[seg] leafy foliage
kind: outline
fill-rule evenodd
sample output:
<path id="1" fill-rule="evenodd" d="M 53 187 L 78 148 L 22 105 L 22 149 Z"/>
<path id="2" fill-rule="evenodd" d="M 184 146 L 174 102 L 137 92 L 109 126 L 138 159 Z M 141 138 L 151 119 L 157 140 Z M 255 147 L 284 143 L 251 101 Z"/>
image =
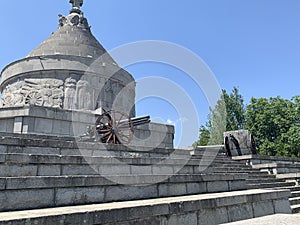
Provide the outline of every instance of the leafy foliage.
<path id="1" fill-rule="evenodd" d="M 231 94 L 229 95 L 224 89 L 223 92 L 223 96 L 226 106 L 226 113 L 227 111 L 226 120 L 226 131 L 243 129 L 245 124 L 245 112 L 244 101 L 242 96 L 239 92 L 239 90 L 235 87 L 234 87 Z"/>
<path id="2" fill-rule="evenodd" d="M 246 116 L 246 127 L 255 137 L 259 153 L 264 155 L 279 156 L 283 156 L 300 157 L 300 127 L 299 120 L 300 116 L 299 111 L 299 97 L 295 97 L 291 100 L 284 99 L 280 97 L 267 99 L 265 98 L 252 98 L 250 103 L 247 107 Z"/>
<path id="3" fill-rule="evenodd" d="M 210 133 L 207 127 L 207 126 L 202 125 L 199 130 L 199 138 L 193 145 L 194 147 L 199 146 L 207 146 L 209 142 L 210 138 Z"/>
<path id="4" fill-rule="evenodd" d="M 223 144 L 223 134 L 225 131 L 232 130 L 243 129 L 245 122 L 245 110 L 243 97 L 239 93 L 238 89 L 235 86 L 229 95 L 226 90 L 222 90 L 222 95 L 216 105 L 214 109 L 210 108 L 210 112 L 206 126 L 201 126 L 200 133 L 198 141 L 193 144 L 194 146 L 199 144 L 206 145 Z M 209 135 L 209 141 L 206 140 Z"/>
<path id="5" fill-rule="evenodd" d="M 271 98 L 252 98 L 252 99 L 245 109 L 243 97 L 235 86 L 230 94 L 223 90 L 222 96 L 214 109 L 210 109 L 210 113 L 208 117 L 208 121 L 205 126 L 200 126 L 200 133 L 198 141 L 193 144 L 195 145 L 202 145 L 223 144 L 223 132 L 232 130 L 247 129 L 253 134 L 255 139 L 258 153 L 262 155 L 296 157 L 300 157 L 300 96 L 294 97 L 290 100 L 279 97 Z"/>

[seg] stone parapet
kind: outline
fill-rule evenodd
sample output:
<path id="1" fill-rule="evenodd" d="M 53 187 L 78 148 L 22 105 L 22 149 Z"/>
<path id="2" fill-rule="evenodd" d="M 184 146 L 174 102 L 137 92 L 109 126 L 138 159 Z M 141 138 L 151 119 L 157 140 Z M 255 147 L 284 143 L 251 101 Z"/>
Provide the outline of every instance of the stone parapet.
<path id="1" fill-rule="evenodd" d="M 78 137 L 86 132 L 87 126 L 94 126 L 97 117 L 92 113 L 87 111 L 75 111 L 58 109 L 52 108 L 27 106 L 28 107 L 7 108 L 0 110 L 0 132 L 23 134 L 48 135 L 52 136 L 73 137 Z M 139 126 L 134 129 L 134 138 L 131 145 L 142 146 L 152 148 L 173 148 L 174 130 L 173 126 L 155 123 L 151 123 L 144 126 Z"/>
<path id="2" fill-rule="evenodd" d="M 291 209 L 288 202 L 289 191 L 259 190 L 250 190 L 246 191 L 239 191 L 227 193 L 221 193 L 164 198 L 153 199 L 149 200 L 111 203 L 96 205 L 90 205 L 56 208 L 15 212 L 0 213 L 0 224 L 10 225 L 41 224 L 47 225 L 58 224 L 116 224 L 126 224 L 130 225 L 141 224 L 147 224 L 160 225 L 164 224 L 171 225 L 189 225 L 193 224 L 212 225 L 254 218 L 277 213 L 291 213 Z"/>
<path id="3" fill-rule="evenodd" d="M 168 177 L 168 175 L 149 175 L 135 176 L 117 175 L 112 176 L 107 176 L 103 177 L 99 176 L 73 176 L 49 177 L 45 176 L 41 177 L 28 177 L 0 178 L 0 201 L 1 199 L 0 211 L 32 209 L 70 205 L 101 203 L 139 199 L 144 199 L 185 195 L 242 190 L 246 188 L 245 181 L 248 175 L 188 175 L 176 175 L 172 177 Z"/>
<path id="4" fill-rule="evenodd" d="M 300 173 L 300 159 L 298 158 L 281 157 L 273 156 L 250 155 L 249 155 L 246 155 L 242 156 L 237 156 L 232 158 L 237 161 L 242 161 L 246 163 L 256 169 L 260 169 L 262 171 L 266 171 L 272 174 L 281 174 L 296 173 Z"/>

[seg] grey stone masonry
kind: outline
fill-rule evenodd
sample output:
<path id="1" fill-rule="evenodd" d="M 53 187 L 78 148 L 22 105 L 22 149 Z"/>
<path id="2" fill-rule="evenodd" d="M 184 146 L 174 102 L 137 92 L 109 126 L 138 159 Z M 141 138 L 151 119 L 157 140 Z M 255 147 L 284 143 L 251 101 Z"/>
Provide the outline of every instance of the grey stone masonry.
<path id="1" fill-rule="evenodd" d="M 98 176 L 100 175 L 90 176 L 85 175 L 79 176 L 49 176 L 35 177 L 28 175 L 28 177 L 14 177 L 0 178 L 0 211 L 32 209 L 69 205 L 87 204 L 140 199 L 144 199 L 185 195 L 242 190 L 246 188 L 246 181 L 247 175 L 176 175 L 172 177 L 168 175 L 144 175 L 140 176 L 122 175 Z"/>
<path id="2" fill-rule="evenodd" d="M 94 126 L 97 117 L 92 112 L 84 111 L 65 110 L 34 106 L 6 108 L 0 110 L 0 132 L 23 134 L 33 134 L 57 136 L 68 137 L 78 137 L 86 132 L 87 126 Z M 174 126 L 155 123 L 151 123 L 146 125 L 135 127 L 134 132 L 134 138 L 130 145 L 158 148 L 173 148 L 174 134 Z"/>
<path id="3" fill-rule="evenodd" d="M 108 53 L 92 34 L 89 24 L 81 11 L 70 11 L 68 16 L 59 15 L 59 28 L 23 59 L 18 60 L 6 66 L 1 73 L 1 80 L 0 89 L 2 96 L 0 107 L 3 108 L 26 106 L 32 105 L 69 110 L 73 109 L 86 110 L 95 110 L 100 108 L 121 110 L 133 117 L 135 116 L 135 81 L 131 74 L 119 67 Z"/>
<path id="4" fill-rule="evenodd" d="M 212 225 L 254 218 L 258 216 L 264 216 L 276 213 L 290 213 L 290 207 L 286 204 L 282 204 L 282 208 L 276 208 L 277 202 L 285 203 L 291 192 L 285 191 L 259 190 L 250 190 L 246 191 L 240 191 L 234 192 L 185 196 L 168 198 L 148 199 L 150 200 L 111 203 L 96 205 L 90 205 L 25 211 L 0 213 L 0 224 L 10 225 L 41 224 L 47 225 L 58 224 L 102 224 L 107 225 L 111 224 L 118 225 L 124 224 L 129 225 L 142 224 L 165 225 L 192 225 L 196 224 L 207 225 Z"/>
<path id="5" fill-rule="evenodd" d="M 267 156 L 253 155 L 247 155 L 243 156 L 237 156 L 232 158 L 237 161 L 241 161 L 246 163 L 254 168 L 260 169 L 262 171 L 266 171 L 272 174 L 279 174 L 296 173 L 300 173 L 300 159 L 296 158 L 282 157 Z"/>
<path id="6" fill-rule="evenodd" d="M 224 225 L 256 225 L 260 224 L 267 225 L 285 225 L 283 224 L 292 225 L 299 225 L 300 217 L 300 215 L 298 214 L 294 215 L 284 214 L 277 214 L 275 215 L 271 215 L 258 218 L 251 219 L 235 222 L 223 224 Z"/>

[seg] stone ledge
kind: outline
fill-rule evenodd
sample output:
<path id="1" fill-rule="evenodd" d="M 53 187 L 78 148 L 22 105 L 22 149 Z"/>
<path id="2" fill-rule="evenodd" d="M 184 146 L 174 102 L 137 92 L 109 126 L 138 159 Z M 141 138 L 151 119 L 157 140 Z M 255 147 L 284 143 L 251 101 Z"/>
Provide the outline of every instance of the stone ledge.
<path id="1" fill-rule="evenodd" d="M 282 174 L 278 174 L 277 173 L 276 178 L 283 179 L 300 179 L 300 172 L 298 173 L 292 173 Z"/>
<path id="2" fill-rule="evenodd" d="M 291 164 L 294 163 L 299 163 L 300 165 L 300 159 L 298 158 L 282 157 L 276 156 L 272 156 L 254 155 L 244 155 L 242 156 L 235 156 L 231 158 L 234 160 L 257 160 L 258 163 L 259 161 L 260 160 L 266 162 L 266 163 L 269 162 L 269 163 L 281 161 L 284 162 L 284 161 Z"/>
<path id="3" fill-rule="evenodd" d="M 274 214 L 276 215 L 271 215 L 258 218 L 257 218 L 246 220 L 235 222 L 223 224 L 221 225 L 256 225 L 260 224 L 267 225 L 281 225 L 285 224 L 292 225 L 299 225 L 300 217 L 300 215 L 278 214 Z"/>
<path id="4" fill-rule="evenodd" d="M 143 175 L 177 174 L 208 174 L 217 172 L 221 174 L 237 174 L 251 172 L 252 170 L 235 167 L 220 167 L 218 170 L 208 166 L 213 165 L 216 167 L 219 163 L 207 161 L 207 164 L 203 165 L 203 161 L 201 162 L 188 159 L 176 160 L 172 159 L 156 158 L 149 159 L 143 158 L 129 158 L 107 157 L 90 157 L 74 156 L 44 155 L 40 156 L 34 155 L 27 155 L 23 156 L 22 154 L 10 155 L 0 154 L 0 177 L 34 176 L 51 176 L 74 175 L 95 175 L 100 174 L 113 175 L 117 174 L 122 175 L 130 174 L 135 175 Z M 219 180 L 228 179 L 226 177 L 219 176 Z"/>
<path id="5" fill-rule="evenodd" d="M 122 157 L 104 156 L 96 156 L 74 155 L 43 154 L 19 153 L 0 153 L 0 165 L 3 164 L 53 164 L 84 165 L 91 165 L 116 164 L 139 165 L 154 165 L 163 162 L 163 165 L 185 165 L 192 166 L 209 165 L 213 163 L 225 169 L 229 167 L 243 168 L 243 166 L 238 165 L 234 165 L 228 164 L 231 166 L 222 167 L 224 161 L 216 159 L 212 161 L 208 159 L 194 159 L 189 157 L 175 156 L 171 158 L 161 157 L 146 157 L 142 155 L 138 156 L 131 155 L 126 155 Z"/>
<path id="6" fill-rule="evenodd" d="M 24 225 L 29 223 L 34 224 L 42 224 L 46 225 L 63 223 L 78 224 L 117 224 L 121 222 L 131 225 L 134 224 L 142 224 L 146 219 L 153 218 L 149 221 L 157 221 L 152 224 L 163 224 L 163 221 L 168 222 L 167 224 L 178 225 L 185 223 L 186 225 L 193 218 L 194 223 L 202 221 L 202 225 L 211 225 L 211 221 L 219 220 L 225 222 L 230 222 L 255 217 L 254 213 L 249 211 L 249 215 L 233 214 L 237 209 L 242 207 L 247 208 L 252 208 L 254 203 L 257 204 L 260 202 L 254 201 L 253 195 L 260 196 L 260 198 L 265 200 L 259 204 L 267 204 L 272 207 L 270 210 L 276 213 L 280 213 L 278 209 L 276 212 L 274 204 L 279 200 L 286 202 L 290 191 L 254 190 L 247 190 L 227 193 L 207 194 L 177 197 L 163 198 L 148 200 L 140 200 L 136 201 L 112 203 L 93 205 L 75 206 L 71 207 L 53 208 L 15 212 L 0 213 L 0 224 L 11 225 Z M 260 215 L 268 215 L 270 212 L 261 209 Z M 216 210 L 225 212 L 221 216 L 216 214 Z M 202 213 L 206 214 L 205 221 L 203 220 Z M 139 223 L 131 223 L 133 220 L 141 222 Z M 209 215 L 214 216 L 209 219 Z M 208 214 L 209 209 L 212 213 Z"/>
<path id="7" fill-rule="evenodd" d="M 80 142 L 78 138 L 67 137 L 59 136 L 54 136 L 31 134 L 20 134 L 0 133 L 0 146 L 18 146 L 23 147 L 21 146 L 32 147 L 45 147 L 49 148 L 51 145 L 51 148 L 70 149 L 79 150 L 77 149 L 88 150 L 96 150 L 95 154 L 97 154 L 97 151 L 105 150 L 106 151 L 116 151 L 138 153 L 150 153 L 154 154 L 155 153 L 164 154 L 168 155 L 172 153 L 177 153 L 181 155 L 189 155 L 189 150 L 171 148 L 167 149 L 163 148 L 158 148 L 139 146 L 127 146 L 121 145 L 103 144 L 95 142 Z"/>
<path id="8" fill-rule="evenodd" d="M 0 192 L 0 211 L 22 210 L 47 207 L 84 204 L 113 202 L 116 201 L 126 201 L 138 199 L 144 199 L 185 195 L 231 191 L 242 190 L 246 190 L 246 179 L 247 175 L 242 176 L 226 175 L 214 176 L 216 175 L 176 175 L 172 177 L 167 175 L 117 176 L 71 176 L 49 177 L 34 177 L 12 178 L 0 178 L 0 188 L 3 188 Z M 223 180 L 218 180 L 220 176 Z"/>
<path id="9" fill-rule="evenodd" d="M 206 182 L 218 182 L 222 181 L 227 182 L 244 181 L 248 178 L 247 174 L 232 175 L 222 174 L 216 175 L 175 175 L 171 177 L 168 175 L 133 175 L 112 176 L 110 175 L 103 177 L 99 175 L 97 176 L 63 176 L 33 177 L 5 178 L 0 178 L 0 186 L 1 190 L 37 189 L 44 188 L 72 187 L 99 186 L 103 186 L 118 185 L 118 183 L 125 183 L 129 185 L 139 185 L 146 186 L 155 183 L 161 179 L 160 183 L 166 183 L 170 184 L 175 183 L 183 183 Z M 115 182 L 120 181 L 117 183 Z"/>

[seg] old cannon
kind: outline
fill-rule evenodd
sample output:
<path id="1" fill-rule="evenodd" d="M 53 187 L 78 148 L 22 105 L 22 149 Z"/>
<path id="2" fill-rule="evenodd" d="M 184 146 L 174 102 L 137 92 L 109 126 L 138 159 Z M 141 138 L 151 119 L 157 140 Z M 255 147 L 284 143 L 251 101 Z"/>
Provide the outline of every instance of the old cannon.
<path id="1" fill-rule="evenodd" d="M 92 140 L 104 143 L 121 144 L 126 145 L 130 144 L 133 138 L 134 131 L 134 127 L 140 125 L 146 124 L 151 122 L 150 120 L 150 116 L 146 116 L 130 118 L 126 113 L 120 111 L 114 110 L 104 111 L 104 113 L 98 116 L 94 125 L 92 129 L 89 125 L 87 132 L 81 136 L 80 135 L 81 140 Z"/>

